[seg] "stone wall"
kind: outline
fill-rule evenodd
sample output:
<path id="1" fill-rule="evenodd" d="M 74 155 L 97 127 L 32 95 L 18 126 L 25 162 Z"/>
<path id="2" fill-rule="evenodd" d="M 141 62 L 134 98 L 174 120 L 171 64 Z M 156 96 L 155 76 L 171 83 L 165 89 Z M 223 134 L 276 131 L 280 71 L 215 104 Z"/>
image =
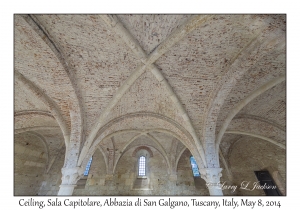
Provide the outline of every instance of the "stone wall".
<path id="1" fill-rule="evenodd" d="M 19 134 L 15 135 L 14 158 L 14 195 L 37 195 L 39 188 L 41 184 L 43 175 L 46 167 L 47 159 L 47 155 L 45 147 L 41 141 L 35 135 L 28 133 L 23 135 Z"/>
<path id="2" fill-rule="evenodd" d="M 153 156 L 148 159 L 148 173 L 146 179 L 137 179 L 137 158 L 132 155 L 136 148 L 134 147 L 127 151 L 120 159 L 117 165 L 113 176 L 106 175 L 106 165 L 102 154 L 98 149 L 94 154 L 89 174 L 84 187 L 79 186 L 75 188 L 73 195 L 127 195 L 125 196 L 134 195 L 209 195 L 208 191 L 205 186 L 205 182 L 201 182 L 202 187 L 197 187 L 196 188 L 189 161 L 190 153 L 187 149 L 183 154 L 179 161 L 179 165 L 176 179 L 176 176 L 171 176 L 168 172 L 168 167 L 166 162 L 160 153 L 156 150 L 152 148 Z"/>
<path id="3" fill-rule="evenodd" d="M 208 189 L 206 187 L 206 182 L 202 179 L 193 177 L 192 171 L 190 163 L 190 158 L 191 154 L 189 150 L 186 149 L 183 153 L 178 162 L 177 169 L 177 174 L 176 189 L 177 187 L 176 195 L 182 195 L 182 193 L 185 195 L 209 195 Z"/>
<path id="4" fill-rule="evenodd" d="M 181 156 L 178 162 L 176 175 L 171 176 L 168 171 L 168 167 L 166 161 L 158 151 L 152 148 L 153 156 L 149 158 L 148 165 L 148 171 L 146 183 L 139 189 L 140 183 L 137 182 L 137 158 L 133 156 L 135 150 L 138 146 L 135 146 L 125 152 L 118 162 L 114 175 L 107 175 L 106 163 L 102 154 L 98 148 L 94 154 L 89 175 L 78 181 L 78 185 L 74 190 L 73 195 L 88 195 L 155 195 L 210 195 L 202 178 L 193 178 L 189 158 L 191 154 L 187 148 Z M 269 171 L 278 187 L 284 195 L 286 192 L 286 181 L 285 154 L 285 150 L 270 143 L 251 137 L 243 137 L 234 143 L 225 157 L 229 168 L 233 176 L 233 181 L 231 181 L 221 160 L 220 165 L 223 169 L 220 181 L 226 185 L 237 185 L 236 191 L 228 190 L 223 190 L 224 195 L 228 195 L 232 196 L 239 195 L 264 195 L 264 191 L 259 189 L 251 190 L 246 190 L 240 189 L 241 183 L 245 181 L 249 182 L 249 189 L 253 189 L 253 183 L 258 181 L 253 171 L 265 170 Z M 46 169 L 47 157 L 43 143 L 33 135 L 29 133 L 15 136 L 15 162 L 14 195 L 57 195 L 61 181 L 61 171 L 64 161 L 64 150 L 57 156 L 50 170 L 46 174 Z"/>
<path id="5" fill-rule="evenodd" d="M 192 174 L 189 159 L 191 154 L 187 149 L 182 155 L 178 162 L 177 175 L 170 176 L 166 161 L 158 151 L 152 148 L 153 156 L 149 158 L 148 165 L 147 184 L 139 188 L 137 182 L 137 158 L 133 156 L 136 146 L 126 151 L 118 163 L 114 175 L 107 175 L 106 163 L 102 153 L 97 149 L 93 156 L 93 160 L 90 168 L 89 175 L 78 181 L 78 185 L 74 190 L 73 195 L 130 195 L 209 195 L 208 190 L 206 189 L 204 180 L 195 180 Z M 15 142 L 15 195 L 57 195 L 61 181 L 61 171 L 64 161 L 64 150 L 57 156 L 50 170 L 46 174 L 46 161 L 47 161 L 42 142 L 31 135 L 16 135 Z"/>
<path id="6" fill-rule="evenodd" d="M 254 172 L 255 171 L 268 171 L 272 177 L 274 181 L 278 181 L 276 182 L 278 188 L 281 184 L 285 194 L 286 180 L 285 176 L 286 172 L 286 150 L 283 149 L 275 145 L 265 141 L 251 137 L 243 137 L 234 144 L 232 150 L 228 156 L 229 161 L 229 165 L 233 175 L 234 184 L 240 186 L 244 182 L 245 186 L 249 181 L 249 184 L 247 188 L 251 190 L 246 190 L 242 189 L 238 191 L 238 195 L 263 195 L 265 194 L 263 190 L 254 188 L 254 183 L 258 181 Z M 276 180 L 274 174 L 277 174 L 280 178 L 280 180 Z"/>
<path id="7" fill-rule="evenodd" d="M 42 178 L 42 182 L 39 189 L 38 194 L 39 195 L 57 195 L 58 191 L 59 191 L 59 187 L 61 183 L 61 179 L 62 175 L 61 170 L 64 164 L 65 149 L 63 149 L 62 148 L 61 153 L 58 154 L 51 168 L 48 173 L 45 173 Z"/>

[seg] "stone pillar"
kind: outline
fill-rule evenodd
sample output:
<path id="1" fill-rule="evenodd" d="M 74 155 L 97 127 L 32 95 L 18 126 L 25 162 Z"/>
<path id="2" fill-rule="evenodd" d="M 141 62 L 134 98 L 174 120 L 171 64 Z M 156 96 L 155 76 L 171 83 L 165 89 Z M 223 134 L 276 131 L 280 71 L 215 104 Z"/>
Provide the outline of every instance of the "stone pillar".
<path id="1" fill-rule="evenodd" d="M 221 174 L 222 168 L 201 168 L 203 169 L 199 169 L 201 176 L 206 182 L 206 184 L 209 190 L 210 195 L 223 195 L 222 188 L 221 190 L 220 183 L 220 177 L 223 175 Z"/>
<path id="2" fill-rule="evenodd" d="M 76 184 L 80 177 L 79 173 L 80 167 L 76 167 L 72 168 L 62 168 L 62 182 L 60 186 L 60 188 L 58 192 L 58 195 L 72 195 L 74 189 L 77 185 Z"/>

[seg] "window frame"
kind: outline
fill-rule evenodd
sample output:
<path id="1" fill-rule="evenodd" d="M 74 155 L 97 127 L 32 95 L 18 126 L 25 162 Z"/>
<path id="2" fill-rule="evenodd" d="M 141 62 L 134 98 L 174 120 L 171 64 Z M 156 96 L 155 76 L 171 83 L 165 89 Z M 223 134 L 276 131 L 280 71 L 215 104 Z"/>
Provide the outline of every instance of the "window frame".
<path id="1" fill-rule="evenodd" d="M 150 155 L 149 151 L 148 151 L 145 149 L 141 149 L 136 152 L 138 153 L 135 153 L 136 161 L 135 169 L 136 173 L 136 178 L 146 178 L 148 177 L 150 173 L 149 164 L 149 159 Z M 140 164 L 140 158 L 143 157 L 145 158 L 145 175 L 140 175 L 139 170 L 140 166 L 139 162 Z"/>

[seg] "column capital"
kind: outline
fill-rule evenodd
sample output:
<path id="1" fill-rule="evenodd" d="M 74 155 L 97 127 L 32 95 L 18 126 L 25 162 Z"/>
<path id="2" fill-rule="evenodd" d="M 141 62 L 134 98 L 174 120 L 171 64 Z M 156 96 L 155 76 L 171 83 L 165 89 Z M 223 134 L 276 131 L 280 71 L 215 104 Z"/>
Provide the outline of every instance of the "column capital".
<path id="1" fill-rule="evenodd" d="M 65 167 L 61 169 L 62 175 L 62 185 L 75 185 L 80 177 L 80 171 L 81 167 L 78 167 L 68 168 Z"/>
<path id="2" fill-rule="evenodd" d="M 64 175 L 66 173 L 71 174 L 76 173 L 82 168 L 80 167 L 74 167 L 70 168 L 66 167 L 63 167 L 61 170 Z"/>
<path id="3" fill-rule="evenodd" d="M 74 189 L 77 185 L 76 184 L 80 177 L 80 173 L 81 167 L 75 167 L 69 168 L 65 167 L 61 169 L 62 175 L 61 181 L 62 180 L 58 194 L 59 195 L 72 195 Z"/>
<path id="4" fill-rule="evenodd" d="M 222 172 L 222 168 L 200 168 L 199 170 L 202 178 L 206 181 L 206 185 L 208 188 L 211 196 L 212 195 L 223 195 L 222 190 L 219 185 L 220 185 L 220 178 L 222 175 L 221 170 Z"/>
<path id="5" fill-rule="evenodd" d="M 222 172 L 222 168 L 200 168 L 199 170 L 202 178 L 207 182 L 219 183 L 218 182 L 220 181 L 220 177 L 222 176 L 221 170 Z"/>

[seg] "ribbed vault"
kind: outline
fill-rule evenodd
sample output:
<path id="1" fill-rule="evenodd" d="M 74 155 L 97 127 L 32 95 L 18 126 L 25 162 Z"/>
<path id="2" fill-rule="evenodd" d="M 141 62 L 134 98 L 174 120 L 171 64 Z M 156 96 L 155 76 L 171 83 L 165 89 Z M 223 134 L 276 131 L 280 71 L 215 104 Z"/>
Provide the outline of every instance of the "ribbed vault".
<path id="1" fill-rule="evenodd" d="M 286 152 L 286 16 L 273 14 L 267 15 L 213 15 L 159 15 L 133 15 L 127 14 L 111 15 L 37 14 L 33 15 L 17 14 L 14 17 L 14 123 L 15 143 L 30 135 L 43 142 L 47 157 L 45 161 L 45 174 L 56 169 L 62 177 L 61 186 L 73 185 L 83 177 L 83 172 L 90 158 L 94 154 L 100 166 L 106 168 L 96 175 L 107 177 L 99 182 L 99 186 L 115 179 L 113 174 L 126 171 L 125 166 L 119 166 L 127 161 L 134 161 L 129 153 L 138 148 L 148 147 L 153 153 L 152 167 L 161 159 L 171 180 L 176 180 L 178 165 L 186 162 L 188 154 L 194 155 L 201 170 L 214 170 L 219 176 L 220 161 L 226 178 L 234 180 L 236 167 L 241 165 L 233 159 L 239 155 L 238 149 L 244 141 L 250 147 L 256 148 L 265 143 L 282 155 Z M 281 173 L 285 172 L 281 161 L 276 159 Z M 185 176 L 185 166 L 180 165 L 181 175 Z M 128 177 L 119 177 L 128 184 Z M 207 178 L 210 171 L 206 171 L 203 176 Z M 62 163 L 64 168 L 54 168 Z M 271 156 L 272 150 L 265 153 Z M 18 152 L 24 152 L 20 146 Z M 249 156 L 243 155 L 244 160 Z"/>

